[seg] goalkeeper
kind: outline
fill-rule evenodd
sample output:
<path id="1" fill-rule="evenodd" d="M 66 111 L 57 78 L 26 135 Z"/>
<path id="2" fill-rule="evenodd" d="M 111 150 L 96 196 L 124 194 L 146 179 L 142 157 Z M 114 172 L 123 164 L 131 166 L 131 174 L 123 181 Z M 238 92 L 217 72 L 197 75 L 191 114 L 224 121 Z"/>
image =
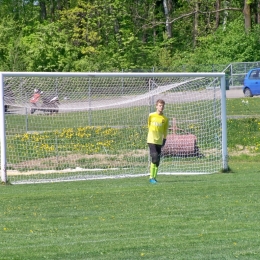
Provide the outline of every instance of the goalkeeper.
<path id="1" fill-rule="evenodd" d="M 152 159 L 150 166 L 150 175 L 149 182 L 153 184 L 157 183 L 156 176 L 157 178 L 158 169 L 160 162 L 161 148 L 165 145 L 168 131 L 169 123 L 169 121 L 167 117 L 163 115 L 164 105 L 165 107 L 165 101 L 161 99 L 159 99 L 156 103 L 156 112 L 150 113 L 148 119 L 148 131 L 147 142 L 149 147 L 151 159 Z"/>

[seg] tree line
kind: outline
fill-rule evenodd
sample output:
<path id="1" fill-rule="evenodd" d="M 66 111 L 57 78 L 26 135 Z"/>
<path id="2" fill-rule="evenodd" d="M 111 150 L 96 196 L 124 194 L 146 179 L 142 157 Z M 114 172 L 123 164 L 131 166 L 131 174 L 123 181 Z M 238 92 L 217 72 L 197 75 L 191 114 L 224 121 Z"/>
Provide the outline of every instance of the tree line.
<path id="1" fill-rule="evenodd" d="M 0 70 L 5 71 L 114 71 L 148 69 L 155 67 L 161 71 L 193 71 L 204 70 L 201 65 L 226 64 L 233 62 L 255 61 L 260 60 L 260 2 L 256 0 L 233 0 L 229 1 L 217 0 L 94 0 L 0 0 Z"/>

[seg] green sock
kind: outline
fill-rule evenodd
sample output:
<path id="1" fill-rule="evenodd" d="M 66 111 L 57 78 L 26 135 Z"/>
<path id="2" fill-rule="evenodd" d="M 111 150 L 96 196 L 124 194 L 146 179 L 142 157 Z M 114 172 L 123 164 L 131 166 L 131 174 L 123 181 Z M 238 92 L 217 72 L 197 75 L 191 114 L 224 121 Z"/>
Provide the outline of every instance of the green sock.
<path id="1" fill-rule="evenodd" d="M 152 163 L 150 165 L 150 179 L 153 178 L 154 178 L 156 167 L 156 165 Z"/>
<path id="2" fill-rule="evenodd" d="M 154 169 L 155 167 L 154 172 L 154 178 L 156 179 L 158 171 L 158 167 L 155 165 Z"/>

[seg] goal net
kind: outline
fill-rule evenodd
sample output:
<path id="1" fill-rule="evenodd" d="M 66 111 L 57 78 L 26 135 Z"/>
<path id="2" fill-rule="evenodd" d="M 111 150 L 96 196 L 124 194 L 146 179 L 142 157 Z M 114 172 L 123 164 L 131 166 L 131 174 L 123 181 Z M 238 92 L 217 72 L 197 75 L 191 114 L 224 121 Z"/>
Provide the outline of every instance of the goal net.
<path id="1" fill-rule="evenodd" d="M 148 176 L 150 159 L 148 147 L 146 142 L 147 134 L 147 122 L 149 113 L 154 112 L 156 99 L 162 99 L 166 102 L 164 113 L 169 119 L 170 127 L 166 144 L 162 152 L 161 161 L 158 174 L 206 174 L 218 172 L 226 167 L 226 153 L 225 122 L 225 97 L 223 73 L 80 73 L 14 73 L 1 73 L 2 94 L 2 110 L 1 161 L 1 172 L 2 182 L 7 180 L 13 183 L 20 183 L 66 181 L 103 178 L 115 178 L 141 176 Z"/>

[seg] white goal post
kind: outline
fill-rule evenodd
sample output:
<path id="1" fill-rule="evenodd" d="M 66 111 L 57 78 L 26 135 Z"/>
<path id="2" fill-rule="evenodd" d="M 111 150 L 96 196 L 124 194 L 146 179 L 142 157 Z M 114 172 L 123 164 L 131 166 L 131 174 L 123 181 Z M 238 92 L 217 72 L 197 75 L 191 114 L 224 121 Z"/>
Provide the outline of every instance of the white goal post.
<path id="1" fill-rule="evenodd" d="M 148 175 L 150 158 L 146 142 L 147 128 L 147 121 L 149 113 L 155 111 L 155 103 L 157 99 L 163 99 L 166 103 L 164 113 L 170 120 L 170 126 L 166 144 L 162 152 L 159 174 L 208 174 L 228 170 L 226 107 L 226 88 L 225 73 L 76 73 L 20 72 L 1 72 L 0 77 L 1 157 L 1 183 L 24 183 L 67 181 L 93 179 L 131 177 Z"/>

